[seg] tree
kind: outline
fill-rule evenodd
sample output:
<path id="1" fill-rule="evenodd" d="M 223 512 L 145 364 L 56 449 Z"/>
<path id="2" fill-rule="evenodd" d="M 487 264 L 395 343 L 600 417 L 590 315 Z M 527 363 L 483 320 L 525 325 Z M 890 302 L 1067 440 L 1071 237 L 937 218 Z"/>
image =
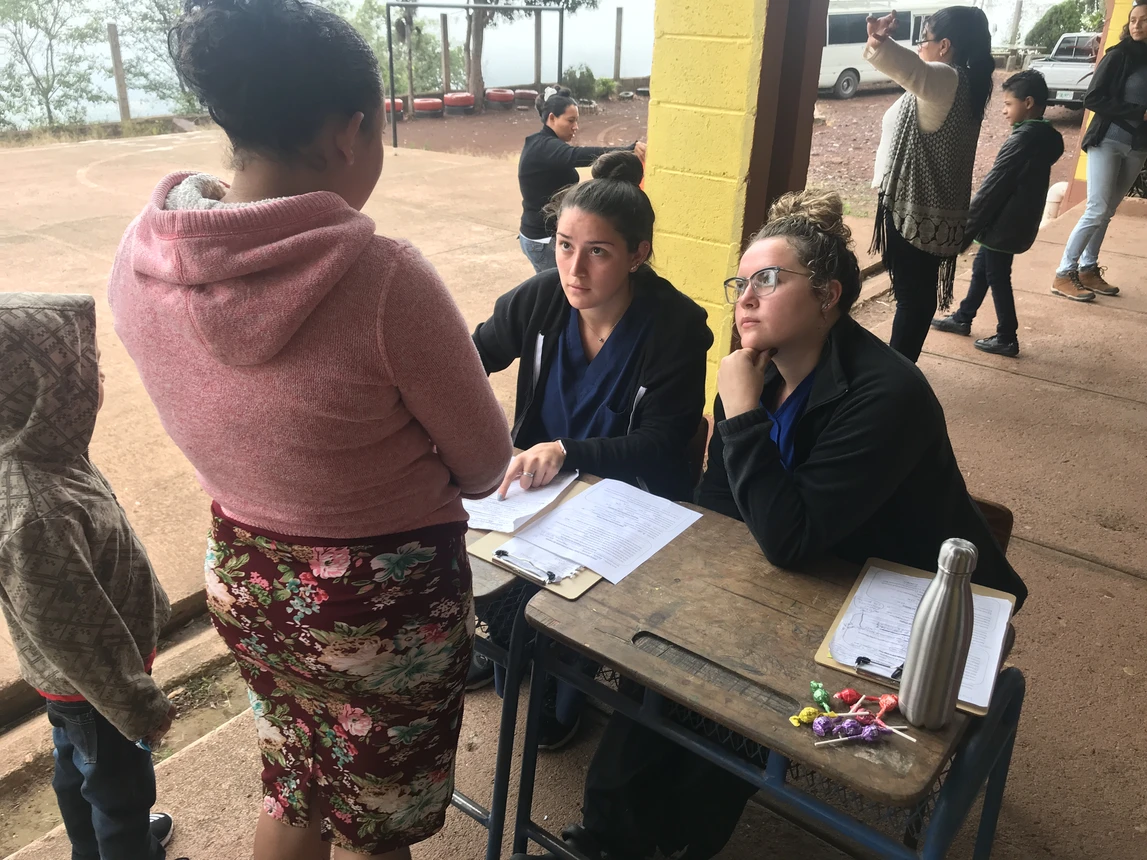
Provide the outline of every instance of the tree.
<path id="1" fill-rule="evenodd" d="M 415 18 L 412 30 L 412 59 L 414 92 L 437 92 L 445 90 L 441 72 L 441 39 L 432 31 L 433 23 Z M 365 0 L 354 17 L 352 23 L 372 48 L 380 63 L 389 99 L 389 91 L 385 29 L 385 5 L 379 0 Z M 402 17 L 392 21 L 392 44 L 394 56 L 395 75 L 394 86 L 398 96 L 409 92 L 408 64 Z M 451 78 L 449 90 L 463 90 L 466 84 L 462 46 L 451 47 Z"/>
<path id="2" fill-rule="evenodd" d="M 79 122 L 85 118 L 87 105 L 114 101 L 112 95 L 91 83 L 101 70 L 96 60 L 97 45 L 106 45 L 106 32 L 102 24 L 94 18 L 83 0 L 0 0 L 0 40 L 7 49 L 10 59 L 7 69 L 14 84 L 9 95 L 15 94 L 19 101 L 17 108 L 21 114 L 38 115 L 49 125 L 57 125 L 60 121 Z"/>
<path id="3" fill-rule="evenodd" d="M 483 5 L 489 5 L 490 9 L 476 8 L 467 11 L 467 35 L 465 57 L 465 67 L 467 71 L 468 90 L 475 95 L 479 111 L 484 105 L 485 84 L 482 70 L 482 58 L 485 30 L 487 26 L 494 26 L 500 20 L 512 20 L 521 13 L 498 9 L 498 0 L 494 0 Z M 564 6 L 567 12 L 575 12 L 581 9 L 597 9 L 599 0 L 513 0 L 512 5 L 528 5 L 540 8 Z"/>
<path id="4" fill-rule="evenodd" d="M 125 49 L 124 68 L 129 87 L 148 93 L 172 105 L 176 112 L 194 112 L 199 108 L 195 95 L 182 83 L 168 49 L 168 33 L 182 15 L 182 3 L 178 0 L 113 0 L 112 9 L 120 26 L 121 41 Z"/>
<path id="5" fill-rule="evenodd" d="M 1052 50 L 1064 33 L 1075 32 L 1093 32 L 1101 29 L 1106 7 L 1104 0 L 1064 0 L 1048 10 L 1027 35 L 1025 44 Z"/>

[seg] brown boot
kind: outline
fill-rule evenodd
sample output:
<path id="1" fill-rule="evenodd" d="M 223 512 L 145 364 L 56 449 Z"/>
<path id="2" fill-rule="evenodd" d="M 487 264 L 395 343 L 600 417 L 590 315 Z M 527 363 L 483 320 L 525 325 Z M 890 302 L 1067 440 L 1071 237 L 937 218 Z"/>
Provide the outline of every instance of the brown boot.
<path id="1" fill-rule="evenodd" d="M 1065 274 L 1056 273 L 1051 289 L 1052 294 L 1057 295 L 1076 301 L 1089 302 L 1095 300 L 1095 293 L 1082 287 L 1078 272 L 1070 271 Z"/>
<path id="2" fill-rule="evenodd" d="M 1106 267 L 1080 268 L 1078 272 L 1079 281 L 1083 288 L 1105 296 L 1117 296 L 1120 291 L 1118 287 L 1110 285 L 1103 277 Z"/>

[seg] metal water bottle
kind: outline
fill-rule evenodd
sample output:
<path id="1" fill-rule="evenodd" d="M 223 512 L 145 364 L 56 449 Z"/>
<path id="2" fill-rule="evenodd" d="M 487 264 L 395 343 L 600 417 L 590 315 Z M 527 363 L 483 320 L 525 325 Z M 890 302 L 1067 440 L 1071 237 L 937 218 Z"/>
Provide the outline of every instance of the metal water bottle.
<path id="1" fill-rule="evenodd" d="M 973 632 L 974 610 L 970 576 L 976 568 L 978 553 L 976 546 L 967 540 L 949 539 L 941 547 L 936 575 L 925 592 L 915 614 L 911 630 L 909 646 L 900 683 L 899 708 L 911 725 L 931 730 L 939 730 L 948 724 L 954 714 Z"/>

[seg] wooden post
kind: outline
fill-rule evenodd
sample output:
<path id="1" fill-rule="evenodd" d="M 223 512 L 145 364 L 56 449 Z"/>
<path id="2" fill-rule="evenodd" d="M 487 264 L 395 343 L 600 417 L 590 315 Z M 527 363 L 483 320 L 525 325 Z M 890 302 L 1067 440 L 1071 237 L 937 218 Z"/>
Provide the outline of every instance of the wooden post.
<path id="1" fill-rule="evenodd" d="M 404 11 L 406 35 L 406 60 L 408 80 L 408 96 L 405 111 L 407 117 L 413 119 L 415 115 L 414 110 L 415 86 L 413 64 L 414 10 L 410 7 L 404 7 Z"/>
<path id="2" fill-rule="evenodd" d="M 1021 22 L 1023 7 L 1023 0 L 1016 0 L 1016 4 L 1012 23 L 1009 47 L 1017 47 L 1019 42 Z"/>
<path id="3" fill-rule="evenodd" d="M 128 122 L 131 118 L 125 74 L 121 54 L 117 25 L 113 23 L 108 23 L 107 27 L 119 108 L 121 122 Z"/>
<path id="4" fill-rule="evenodd" d="M 445 94 L 451 92 L 450 49 L 448 31 L 448 16 L 444 12 L 440 17 L 441 30 L 442 64 L 443 92 Z"/>
<path id="5" fill-rule="evenodd" d="M 534 80 L 535 88 L 540 89 L 542 80 L 542 65 L 541 61 L 542 49 L 542 12 L 536 9 L 533 14 L 534 16 L 535 43 L 534 48 L 535 52 L 534 73 Z"/>
<path id="6" fill-rule="evenodd" d="M 623 7 L 618 6 L 616 10 L 616 31 L 615 42 L 614 65 L 614 80 L 620 82 L 623 21 Z"/>

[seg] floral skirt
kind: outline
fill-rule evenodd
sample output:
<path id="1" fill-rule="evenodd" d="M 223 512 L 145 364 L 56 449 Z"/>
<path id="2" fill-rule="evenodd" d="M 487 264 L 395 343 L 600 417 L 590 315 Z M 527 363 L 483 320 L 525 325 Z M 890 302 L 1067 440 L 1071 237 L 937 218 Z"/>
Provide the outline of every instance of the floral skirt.
<path id="1" fill-rule="evenodd" d="M 397 535 L 351 541 L 315 540 L 261 533 L 226 519 L 217 508 L 205 563 L 208 605 L 214 624 L 232 652 L 249 687 L 263 763 L 265 813 L 292 826 L 306 827 L 312 819 L 320 824 L 323 839 L 347 850 L 368 854 L 385 853 L 424 840 L 442 828 L 453 790 L 455 757 L 463 713 L 463 696 L 474 630 L 470 571 L 462 522 Z"/>

